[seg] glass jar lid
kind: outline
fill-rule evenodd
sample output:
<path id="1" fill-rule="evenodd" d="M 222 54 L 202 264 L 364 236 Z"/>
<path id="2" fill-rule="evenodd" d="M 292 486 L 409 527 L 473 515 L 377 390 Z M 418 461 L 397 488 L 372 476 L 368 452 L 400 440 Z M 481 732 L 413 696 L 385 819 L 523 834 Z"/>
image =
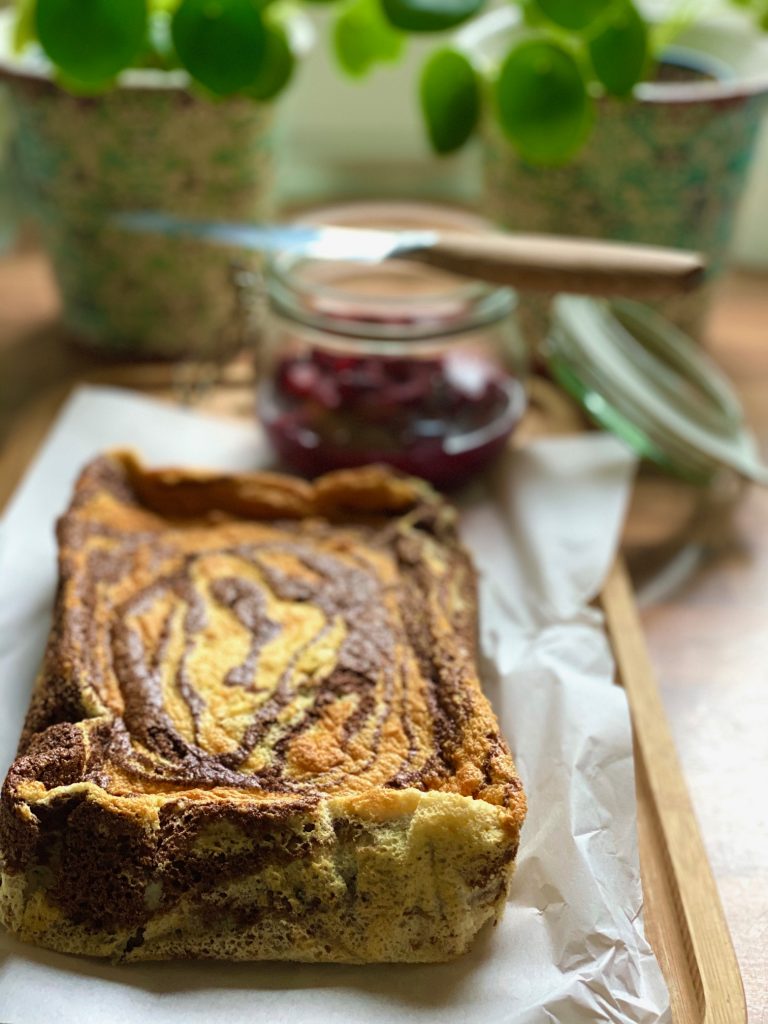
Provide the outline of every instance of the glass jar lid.
<path id="1" fill-rule="evenodd" d="M 755 482 L 768 484 L 768 469 L 762 464 L 755 441 L 746 425 L 740 401 L 725 377 L 697 344 L 650 308 L 627 300 L 596 300 L 582 296 L 562 295 L 554 299 L 545 355 L 552 377 L 581 404 L 591 419 L 621 438 L 640 455 L 689 480 L 706 483 L 719 469 L 728 468 Z"/>

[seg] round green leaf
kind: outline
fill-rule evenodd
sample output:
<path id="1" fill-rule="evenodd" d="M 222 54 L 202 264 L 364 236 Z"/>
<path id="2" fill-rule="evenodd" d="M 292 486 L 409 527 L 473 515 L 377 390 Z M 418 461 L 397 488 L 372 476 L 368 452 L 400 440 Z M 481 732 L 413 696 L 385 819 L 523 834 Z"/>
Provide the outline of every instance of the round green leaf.
<path id="1" fill-rule="evenodd" d="M 147 30 L 147 15 L 146 0 L 38 0 L 36 10 L 36 28 L 39 42 L 50 59 L 64 74 L 84 83 L 96 83 L 108 80 L 130 65 L 145 43 Z"/>
<path id="2" fill-rule="evenodd" d="M 413 32 L 432 32 L 446 30 L 467 20 L 481 9 L 486 0 L 381 0 L 384 13 L 391 24 L 404 31 Z"/>
<path id="3" fill-rule="evenodd" d="M 556 24 L 573 31 L 580 31 L 587 27 L 614 4 L 615 0 L 533 0 L 534 5 L 547 17 Z"/>
<path id="4" fill-rule="evenodd" d="M 383 15 L 376 0 L 352 0 L 342 8 L 333 26 L 332 38 L 335 55 L 342 69 L 352 77 L 363 77 L 377 62 L 396 61 L 402 52 L 403 36 L 394 29 Z"/>
<path id="5" fill-rule="evenodd" d="M 589 41 L 589 52 L 596 76 L 610 94 L 618 96 L 627 96 L 641 79 L 645 70 L 648 57 L 648 27 L 632 3 L 627 0 L 617 4 L 607 17 L 599 23 L 599 27 Z"/>
<path id="6" fill-rule="evenodd" d="M 433 54 L 423 68 L 420 80 L 420 100 L 430 142 L 436 152 L 442 154 L 450 153 L 462 147 L 474 130 L 478 120 L 480 109 L 480 88 L 475 70 L 466 56 L 452 49 L 443 49 Z"/>
<path id="7" fill-rule="evenodd" d="M 266 26 L 265 48 L 261 68 L 254 83 L 245 90 L 246 95 L 261 101 L 268 101 L 277 96 L 287 85 L 293 74 L 296 62 L 287 33 L 282 26 Z"/>
<path id="8" fill-rule="evenodd" d="M 266 32 L 256 0 L 182 0 L 172 19 L 172 36 L 175 48 L 183 65 L 196 80 L 213 92 L 222 95 L 232 94 L 253 84 L 259 74 L 266 45 Z"/>
<path id="9" fill-rule="evenodd" d="M 580 148 L 588 136 L 592 120 L 592 104 L 578 65 L 572 55 L 557 44 L 544 39 L 528 39 L 514 46 L 505 58 L 495 85 L 497 111 L 502 128 L 523 157 L 532 163 L 553 164 L 564 162 Z"/>

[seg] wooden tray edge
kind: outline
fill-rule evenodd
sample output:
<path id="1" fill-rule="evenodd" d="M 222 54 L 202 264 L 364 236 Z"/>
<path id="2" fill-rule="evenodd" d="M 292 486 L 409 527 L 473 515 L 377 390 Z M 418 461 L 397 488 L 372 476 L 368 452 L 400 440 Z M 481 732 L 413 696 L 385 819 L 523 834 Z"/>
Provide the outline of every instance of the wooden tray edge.
<path id="1" fill-rule="evenodd" d="M 626 692 L 633 725 L 638 806 L 638 835 L 644 895 L 646 932 L 669 986 L 674 1024 L 747 1024 L 747 1011 L 742 978 L 720 899 L 671 735 L 645 641 L 628 574 L 622 558 L 618 558 L 606 579 L 600 599 L 617 666 L 618 680 Z"/>

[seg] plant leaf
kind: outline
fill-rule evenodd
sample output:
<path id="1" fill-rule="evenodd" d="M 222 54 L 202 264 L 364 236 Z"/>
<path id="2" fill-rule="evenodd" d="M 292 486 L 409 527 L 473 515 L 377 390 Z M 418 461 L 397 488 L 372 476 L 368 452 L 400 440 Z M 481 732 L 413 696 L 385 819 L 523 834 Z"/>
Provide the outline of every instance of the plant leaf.
<path id="1" fill-rule="evenodd" d="M 85 84 L 93 84 L 109 80 L 130 65 L 146 42 L 147 30 L 147 11 L 146 0 L 37 0 L 35 20 L 38 40 L 51 61 L 66 75 Z"/>
<path id="2" fill-rule="evenodd" d="M 281 93 L 292 77 L 296 62 L 286 30 L 280 25 L 266 25 L 266 33 L 265 48 L 261 68 L 254 83 L 244 90 L 246 95 L 261 101 L 269 101 Z"/>
<path id="3" fill-rule="evenodd" d="M 172 38 L 181 63 L 197 81 L 218 95 L 229 95 L 252 85 L 259 75 L 266 46 L 266 33 L 259 7 L 254 0 L 182 0 L 172 19 Z"/>
<path id="4" fill-rule="evenodd" d="M 613 4 L 615 0 L 532 0 L 533 4 L 548 18 L 557 25 L 573 31 L 581 31 L 591 24 Z"/>
<path id="5" fill-rule="evenodd" d="M 627 96 L 644 75 L 649 55 L 649 42 L 647 25 L 630 0 L 621 0 L 600 23 L 595 33 L 589 40 L 589 52 L 595 74 L 608 93 L 621 97 Z"/>
<path id="6" fill-rule="evenodd" d="M 440 31 L 456 26 L 469 19 L 483 7 L 485 0 L 382 0 L 382 7 L 389 22 L 399 29 L 410 32 L 431 32 Z"/>
<path id="7" fill-rule="evenodd" d="M 435 151 L 440 154 L 448 154 L 461 148 L 475 129 L 480 114 L 480 91 L 478 78 L 474 68 L 466 56 L 456 50 L 445 48 L 431 55 L 423 68 L 420 80 L 420 100 L 430 142 Z"/>
<path id="8" fill-rule="evenodd" d="M 334 51 L 338 62 L 344 71 L 352 77 L 362 77 L 377 63 L 397 60 L 401 54 L 404 40 L 401 34 L 394 29 L 383 15 L 376 0 L 352 0 L 342 8 L 333 26 L 332 37 Z"/>
<path id="9" fill-rule="evenodd" d="M 516 44 L 506 56 L 495 84 L 495 96 L 498 115 L 502 128 L 524 159 L 537 164 L 555 164 L 565 162 L 582 146 L 590 131 L 593 114 L 593 105 L 580 69 L 574 57 L 560 45 L 545 38 L 531 38 Z"/>

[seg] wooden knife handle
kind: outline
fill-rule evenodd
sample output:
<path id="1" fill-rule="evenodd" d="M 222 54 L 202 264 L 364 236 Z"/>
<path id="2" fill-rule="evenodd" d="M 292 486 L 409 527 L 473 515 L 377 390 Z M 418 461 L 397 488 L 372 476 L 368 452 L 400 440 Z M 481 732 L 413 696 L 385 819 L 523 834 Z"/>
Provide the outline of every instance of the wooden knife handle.
<path id="1" fill-rule="evenodd" d="M 690 292 L 701 282 L 705 270 L 702 256 L 693 252 L 653 246 L 567 237 L 494 232 L 477 233 L 439 232 L 438 240 L 432 246 L 397 253 L 398 257 L 414 260 L 457 274 L 523 289 L 555 293 L 562 292 L 645 299 Z"/>

